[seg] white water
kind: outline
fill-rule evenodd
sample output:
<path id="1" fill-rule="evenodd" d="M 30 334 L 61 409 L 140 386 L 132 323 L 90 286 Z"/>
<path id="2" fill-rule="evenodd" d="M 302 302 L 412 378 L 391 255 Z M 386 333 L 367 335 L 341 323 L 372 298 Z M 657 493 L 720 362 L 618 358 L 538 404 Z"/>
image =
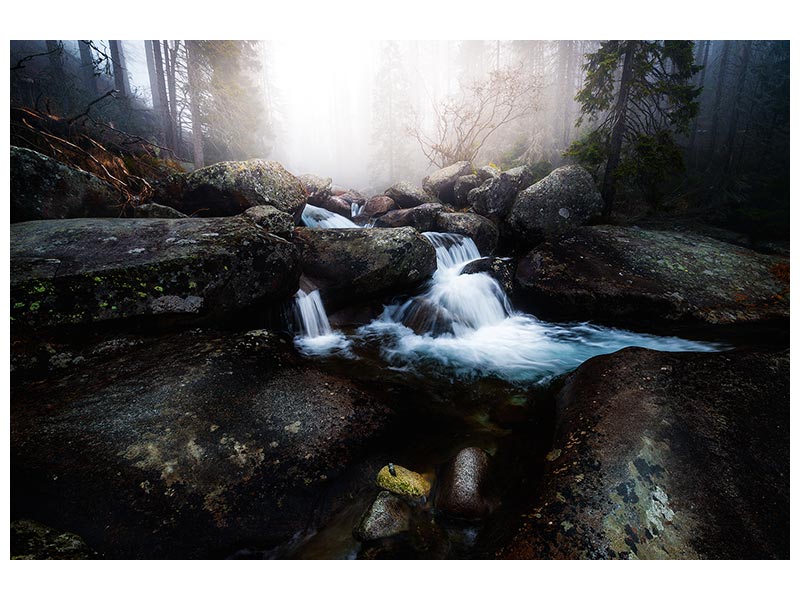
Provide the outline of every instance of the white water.
<path id="1" fill-rule="evenodd" d="M 358 228 L 359 226 L 345 217 L 322 208 L 306 204 L 302 213 L 302 221 L 305 226 L 313 228 Z"/>
<path id="2" fill-rule="evenodd" d="M 307 294 L 303 290 L 299 290 L 295 296 L 295 309 L 298 323 L 302 333 L 295 338 L 295 342 L 299 349 L 306 354 L 322 355 L 345 350 L 352 344 L 342 333 L 333 331 L 331 327 L 318 289 Z"/>
<path id="3" fill-rule="evenodd" d="M 480 256 L 472 240 L 453 234 L 425 233 L 436 249 L 438 268 L 432 278 L 429 289 L 421 296 L 398 305 L 387 306 L 380 318 L 358 330 L 363 339 L 380 344 L 382 357 L 395 368 L 414 371 L 444 371 L 462 379 L 492 375 L 513 382 L 530 382 L 543 381 L 572 369 L 593 356 L 613 352 L 630 345 L 668 351 L 716 351 L 719 346 L 671 337 L 661 337 L 583 323 L 575 324 L 555 324 L 543 322 L 530 315 L 514 311 L 500 285 L 486 273 L 460 274 L 462 267 Z M 419 305 L 435 312 L 435 318 L 416 320 L 416 332 L 406 325 Z M 426 324 L 433 326 L 424 331 Z"/>
<path id="4" fill-rule="evenodd" d="M 353 202 L 351 205 L 351 217 L 356 217 L 360 215 L 363 210 L 364 206 L 364 205 Z"/>

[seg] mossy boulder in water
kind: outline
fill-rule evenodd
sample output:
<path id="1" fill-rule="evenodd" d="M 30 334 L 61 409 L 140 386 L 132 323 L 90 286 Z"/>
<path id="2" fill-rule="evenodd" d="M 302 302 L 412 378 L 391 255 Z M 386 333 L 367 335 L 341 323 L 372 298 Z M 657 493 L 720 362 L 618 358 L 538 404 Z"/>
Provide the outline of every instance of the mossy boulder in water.
<path id="1" fill-rule="evenodd" d="M 14 326 L 35 328 L 62 325 L 77 325 L 135 317 L 165 317 L 195 320 L 202 317 L 229 315 L 246 308 L 282 300 L 296 291 L 299 278 L 299 255 L 294 245 L 263 230 L 245 216 L 213 219 L 80 219 L 37 221 L 12 224 L 11 229 L 11 312 Z"/>
<path id="2" fill-rule="evenodd" d="M 73 168 L 33 150 L 12 146 L 10 164 L 10 186 L 11 222 L 47 219 L 62 219 L 88 217 L 116 217 L 122 215 L 124 203 L 122 197 L 114 188 L 95 176 L 82 170 Z"/>
<path id="3" fill-rule="evenodd" d="M 431 484 L 420 474 L 398 465 L 393 465 L 394 474 L 393 475 L 390 468 L 387 464 L 379 472 L 375 481 L 379 487 L 390 492 L 406 497 L 415 499 L 429 496 L 431 488 Z"/>
<path id="4" fill-rule="evenodd" d="M 435 229 L 436 218 L 439 213 L 446 212 L 451 210 L 439 203 L 432 202 L 419 205 L 412 208 L 393 210 L 384 214 L 375 221 L 375 227 L 382 228 L 389 228 L 410 226 L 421 232 L 431 231 Z"/>
<path id="5" fill-rule="evenodd" d="M 556 399 L 556 428 L 553 448 L 543 460 L 543 476 L 512 539 L 502 544 L 499 557 L 518 559 L 648 558 L 653 559 L 789 559 L 789 352 L 672 353 L 630 348 L 588 360 L 567 378 Z"/>
<path id="6" fill-rule="evenodd" d="M 521 247 L 530 247 L 547 238 L 557 236 L 571 229 L 585 225 L 601 213 L 603 206 L 602 198 L 590 174 L 582 167 L 574 165 L 554 169 L 550 174 L 519 193 L 513 203 L 506 219 L 514 243 Z"/>
<path id="7" fill-rule="evenodd" d="M 446 212 L 441 212 L 436 215 L 431 231 L 459 234 L 471 238 L 482 255 L 492 254 L 498 244 L 499 236 L 498 227 L 488 219 L 474 213 Z"/>
<path id="8" fill-rule="evenodd" d="M 388 294 L 410 290 L 427 280 L 436 268 L 435 250 L 429 242 L 411 227 L 390 229 L 328 229 L 296 228 L 295 233 L 295 243 L 301 248 L 303 273 L 311 279 L 319 289 L 327 307 L 332 310 L 371 298 L 381 297 Z"/>
<path id="9" fill-rule="evenodd" d="M 205 217 L 238 215 L 253 206 L 270 205 L 292 215 L 296 224 L 300 222 L 302 211 L 306 201 L 306 189 L 301 181 L 276 162 L 259 159 L 222 162 L 202 168 L 187 174 L 177 174 L 160 183 L 154 192 L 153 201 L 170 206 L 188 215 Z"/>
<path id="10" fill-rule="evenodd" d="M 538 315 L 561 319 L 591 319 L 624 324 L 666 324 L 680 322 L 691 324 L 736 324 L 785 319 L 789 317 L 789 262 L 784 258 L 759 254 L 754 251 L 695 234 L 609 226 L 579 228 L 556 240 L 543 243 L 519 261 L 516 274 L 518 298 Z"/>

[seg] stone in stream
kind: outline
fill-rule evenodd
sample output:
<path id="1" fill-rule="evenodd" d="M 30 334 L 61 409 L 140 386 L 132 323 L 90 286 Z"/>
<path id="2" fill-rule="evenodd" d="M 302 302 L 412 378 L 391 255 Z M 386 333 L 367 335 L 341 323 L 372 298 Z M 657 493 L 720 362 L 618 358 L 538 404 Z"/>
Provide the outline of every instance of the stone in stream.
<path id="1" fill-rule="evenodd" d="M 556 427 L 553 448 L 543 462 L 543 475 L 515 533 L 496 554 L 502 558 L 525 559 L 645 558 L 658 559 L 789 559 L 789 352 L 670 353 L 630 348 L 588 360 L 567 378 L 556 399 Z"/>
<path id="2" fill-rule="evenodd" d="M 167 317 L 192 319 L 230 314 L 254 306 L 280 302 L 296 291 L 300 272 L 299 254 L 295 246 L 285 240 L 267 233 L 246 216 L 210 219 L 77 219 L 34 221 L 11 224 L 11 314 L 14 326 L 39 328 L 63 325 L 75 325 L 137 317 Z"/>
<path id="3" fill-rule="evenodd" d="M 298 175 L 298 178 L 304 186 L 306 191 L 306 199 L 307 203 L 317 206 L 323 206 L 317 202 L 323 202 L 332 195 L 332 182 L 331 178 L 325 178 L 310 174 Z"/>
<path id="4" fill-rule="evenodd" d="M 425 298 L 418 297 L 411 300 L 403 312 L 401 320 L 402 324 L 418 335 L 430 334 L 435 337 L 446 334 L 452 334 L 455 320 L 452 314 L 444 307 Z"/>
<path id="5" fill-rule="evenodd" d="M 452 204 L 454 199 L 454 186 L 459 177 L 466 175 L 472 174 L 473 170 L 471 164 L 467 161 L 461 161 L 438 170 L 424 178 L 423 183 L 423 189 L 429 194 L 448 204 Z"/>
<path id="6" fill-rule="evenodd" d="M 379 217 L 391 211 L 399 209 L 396 203 L 392 198 L 385 196 L 374 196 L 365 202 L 362 210 L 359 216 L 366 218 L 372 218 Z"/>
<path id="7" fill-rule="evenodd" d="M 318 287 L 327 307 L 332 312 L 347 305 L 405 290 L 411 289 L 427 280 L 436 268 L 435 250 L 428 241 L 411 227 L 388 229 L 327 229 L 297 228 L 295 232 L 295 243 L 301 248 L 303 271 Z"/>
<path id="8" fill-rule="evenodd" d="M 482 255 L 491 254 L 497 246 L 499 239 L 498 227 L 488 219 L 474 213 L 448 212 L 440 212 L 435 217 L 431 231 L 459 234 L 471 238 Z"/>
<path id="9" fill-rule="evenodd" d="M 469 193 L 467 201 L 476 213 L 498 222 L 505 218 L 511 209 L 519 192 L 532 184 L 534 177 L 532 172 L 526 167 L 519 167 L 502 173 L 495 177 L 486 181 Z"/>
<path id="10" fill-rule="evenodd" d="M 301 181 L 276 162 L 259 159 L 221 162 L 187 173 L 172 175 L 157 185 L 154 191 L 153 201 L 176 209 L 191 216 L 212 217 L 237 215 L 254 206 L 270 205 L 293 216 L 295 224 L 300 223 L 303 208 L 306 203 L 306 189 Z"/>
<path id="11" fill-rule="evenodd" d="M 490 257 L 487 256 L 473 261 L 464 266 L 461 271 L 462 274 L 485 273 L 496 280 L 507 296 L 512 297 L 514 290 L 514 282 L 515 264 L 510 258 Z"/>
<path id="12" fill-rule="evenodd" d="M 124 202 L 120 194 L 111 186 L 94 175 L 79 169 L 75 169 L 33 150 L 12 146 L 10 162 L 10 188 L 11 222 L 47 219 L 66 219 L 86 217 L 122 217 Z"/>
<path id="13" fill-rule="evenodd" d="M 351 203 L 339 196 L 329 196 L 323 199 L 309 200 L 309 204 L 322 208 L 334 213 L 345 217 L 349 219 L 351 216 Z"/>
<path id="14" fill-rule="evenodd" d="M 543 243 L 519 261 L 516 275 L 518 300 L 538 315 L 559 319 L 590 319 L 622 324 L 743 324 L 789 318 L 789 262 L 781 257 L 764 255 L 710 238 L 694 234 L 610 226 L 596 226 L 577 229 L 556 240 Z"/>
<path id="15" fill-rule="evenodd" d="M 380 469 L 376 479 L 376 483 L 380 488 L 411 499 L 426 498 L 430 495 L 431 484 L 420 474 L 398 465 L 392 465 L 396 474 L 392 474 L 388 465 Z"/>
<path id="16" fill-rule="evenodd" d="M 268 549 L 286 542 L 344 507 L 356 488 L 341 488 L 334 502 L 326 493 L 336 477 L 361 459 L 366 448 L 380 439 L 391 422 L 393 411 L 380 397 L 356 382 L 324 372 L 296 356 L 289 344 L 264 329 L 243 333 L 192 330 L 159 338 L 146 337 L 121 355 L 94 354 L 59 377 L 27 382 L 13 381 L 10 423 L 12 477 L 11 518 L 30 518 L 81 536 L 89 546 L 109 559 L 202 558 L 223 557 L 244 546 Z"/>
<path id="17" fill-rule="evenodd" d="M 389 211 L 375 221 L 375 227 L 380 228 L 391 228 L 411 226 L 415 228 L 418 232 L 423 232 L 435 230 L 437 215 L 441 213 L 451 210 L 439 203 L 426 203 L 411 208 Z"/>
<path id="18" fill-rule="evenodd" d="M 438 509 L 452 516 L 467 519 L 478 519 L 487 515 L 492 507 L 488 497 L 490 462 L 490 456 L 482 449 L 474 447 L 469 447 L 461 450 L 444 466 L 440 479 L 435 504 Z"/>
<path id="19" fill-rule="evenodd" d="M 294 222 L 292 216 L 269 205 L 263 205 L 250 208 L 243 213 L 259 227 L 269 233 L 291 241 L 293 236 L 294 228 Z"/>
<path id="20" fill-rule="evenodd" d="M 409 530 L 411 508 L 403 499 L 387 491 L 381 491 L 375 500 L 365 512 L 353 534 L 356 539 L 363 542 L 371 541 L 392 536 Z"/>
<path id="21" fill-rule="evenodd" d="M 403 209 L 410 208 L 437 201 L 436 199 L 425 191 L 407 182 L 400 182 L 385 190 L 384 195 L 393 199 L 398 206 Z"/>
<path id="22" fill-rule="evenodd" d="M 600 194 L 590 174 L 582 167 L 574 165 L 554 169 L 550 174 L 519 193 L 514 201 L 506 218 L 510 233 L 515 244 L 520 247 L 531 247 L 544 239 L 554 237 L 577 227 L 585 225 L 602 212 L 603 203 Z"/>

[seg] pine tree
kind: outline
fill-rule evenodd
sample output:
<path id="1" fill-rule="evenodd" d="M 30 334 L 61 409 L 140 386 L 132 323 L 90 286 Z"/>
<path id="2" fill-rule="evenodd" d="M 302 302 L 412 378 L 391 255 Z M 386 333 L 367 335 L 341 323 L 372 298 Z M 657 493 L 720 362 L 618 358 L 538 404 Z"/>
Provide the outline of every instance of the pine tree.
<path id="1" fill-rule="evenodd" d="M 693 41 L 604 41 L 598 50 L 586 56 L 584 84 L 576 97 L 582 108 L 577 125 L 588 119 L 597 125 L 584 138 L 572 144 L 566 153 L 598 171 L 605 162 L 602 186 L 605 216 L 611 214 L 619 183 L 631 183 L 643 188 L 652 195 L 656 194 L 657 186 L 668 172 L 682 167 L 682 157 L 674 138 L 675 133 L 686 133 L 698 109 L 697 97 L 700 90 L 691 84 L 699 68 L 694 63 Z"/>

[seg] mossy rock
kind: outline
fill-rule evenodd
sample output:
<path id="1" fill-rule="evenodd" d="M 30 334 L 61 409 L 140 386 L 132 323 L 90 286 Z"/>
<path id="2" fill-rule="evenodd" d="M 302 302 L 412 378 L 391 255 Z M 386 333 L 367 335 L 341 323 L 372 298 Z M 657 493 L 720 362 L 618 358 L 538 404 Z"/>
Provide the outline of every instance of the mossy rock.
<path id="1" fill-rule="evenodd" d="M 416 498 L 426 497 L 430 494 L 431 484 L 420 474 L 398 465 L 394 465 L 396 475 L 392 475 L 387 464 L 380 470 L 377 476 L 376 482 L 379 487 L 386 490 L 405 497 Z"/>

